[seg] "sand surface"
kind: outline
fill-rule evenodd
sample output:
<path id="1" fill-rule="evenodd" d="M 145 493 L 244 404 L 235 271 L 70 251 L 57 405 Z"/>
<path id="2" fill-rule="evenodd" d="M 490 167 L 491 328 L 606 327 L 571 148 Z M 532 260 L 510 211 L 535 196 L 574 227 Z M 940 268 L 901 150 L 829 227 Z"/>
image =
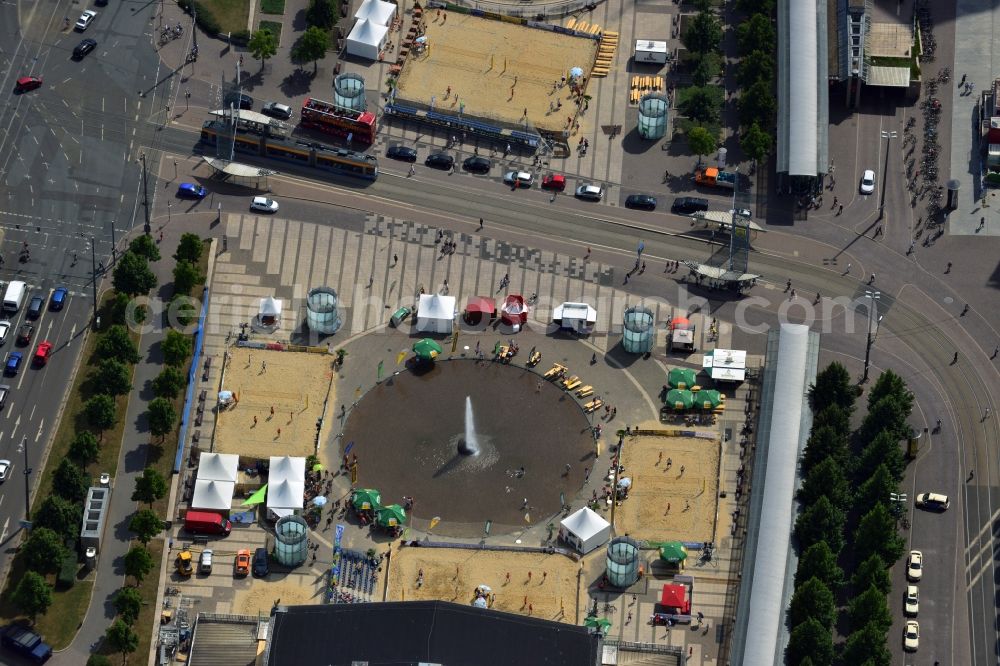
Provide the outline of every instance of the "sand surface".
<path id="1" fill-rule="evenodd" d="M 322 603 L 322 596 L 324 580 L 316 581 L 315 575 L 291 573 L 280 580 L 254 580 L 250 590 L 235 590 L 232 608 L 234 614 L 254 615 L 261 613 L 268 615 L 276 600 L 280 600 L 281 605 L 301 605 Z"/>
<path id="2" fill-rule="evenodd" d="M 314 453 L 315 423 L 322 414 L 325 399 L 329 389 L 331 410 L 335 402 L 331 386 L 333 355 L 234 348 L 225 376 L 223 389 L 234 391 L 239 397 L 238 405 L 220 412 L 215 437 L 215 452 L 265 458 L 274 455 L 306 456 Z M 324 419 L 325 424 L 332 423 L 332 419 Z"/>

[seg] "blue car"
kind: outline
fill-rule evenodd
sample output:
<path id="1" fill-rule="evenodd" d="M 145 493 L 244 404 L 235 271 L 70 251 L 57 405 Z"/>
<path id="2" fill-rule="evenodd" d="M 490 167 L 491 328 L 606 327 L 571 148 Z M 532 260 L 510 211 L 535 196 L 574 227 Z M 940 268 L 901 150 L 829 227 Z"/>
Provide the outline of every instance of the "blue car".
<path id="1" fill-rule="evenodd" d="M 50 300 L 50 309 L 53 311 L 57 311 L 63 309 L 68 293 L 67 287 L 59 287 L 54 290 Z"/>
<path id="2" fill-rule="evenodd" d="M 208 191 L 202 186 L 191 183 L 181 183 L 178 188 L 177 196 L 183 198 L 194 198 L 201 199 L 205 197 Z"/>
<path id="3" fill-rule="evenodd" d="M 17 375 L 23 356 L 21 352 L 16 352 L 16 351 L 8 354 L 5 366 L 5 374 L 11 376 Z"/>

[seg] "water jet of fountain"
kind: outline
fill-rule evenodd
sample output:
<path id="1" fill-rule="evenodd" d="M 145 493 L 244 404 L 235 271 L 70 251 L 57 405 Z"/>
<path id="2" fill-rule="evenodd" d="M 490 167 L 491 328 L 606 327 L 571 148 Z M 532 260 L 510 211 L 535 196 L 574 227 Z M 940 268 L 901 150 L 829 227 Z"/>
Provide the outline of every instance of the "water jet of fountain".
<path id="1" fill-rule="evenodd" d="M 475 430 L 471 398 L 467 395 L 465 407 L 465 424 L 464 437 L 459 441 L 458 450 L 462 455 L 476 456 L 480 454 L 480 448 L 477 434 Z"/>

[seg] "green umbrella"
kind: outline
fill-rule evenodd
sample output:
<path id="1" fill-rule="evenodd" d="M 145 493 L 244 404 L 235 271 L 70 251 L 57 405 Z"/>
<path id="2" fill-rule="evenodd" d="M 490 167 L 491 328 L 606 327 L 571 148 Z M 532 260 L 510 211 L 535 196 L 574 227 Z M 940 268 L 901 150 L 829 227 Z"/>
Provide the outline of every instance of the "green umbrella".
<path id="1" fill-rule="evenodd" d="M 678 541 L 662 543 L 659 549 L 661 560 L 670 563 L 679 563 L 684 561 L 687 557 L 687 553 L 686 549 L 682 543 Z"/>
<path id="2" fill-rule="evenodd" d="M 376 511 L 376 522 L 379 526 L 386 527 L 395 527 L 400 526 L 406 521 L 406 513 L 402 506 L 396 504 L 392 504 L 381 508 Z"/>
<path id="3" fill-rule="evenodd" d="M 418 358 L 425 360 L 432 360 L 437 356 L 443 352 L 442 347 L 435 341 L 428 338 L 424 338 L 415 343 L 412 349 L 416 354 Z"/>
<path id="4" fill-rule="evenodd" d="M 684 410 L 689 409 L 693 406 L 694 400 L 693 395 L 691 391 L 680 389 L 673 389 L 668 392 L 666 399 L 666 404 L 673 407 L 676 410 Z"/>
<path id="5" fill-rule="evenodd" d="M 668 373 L 668 382 L 670 386 L 676 389 L 689 389 L 695 385 L 696 373 L 694 370 L 687 368 L 681 368 L 672 368 Z"/>
<path id="6" fill-rule="evenodd" d="M 246 507 L 258 505 L 266 501 L 266 498 L 268 485 L 264 483 L 264 485 L 243 502 L 242 506 Z"/>
<path id="7" fill-rule="evenodd" d="M 381 505 L 381 500 L 380 491 L 373 489 L 358 489 L 353 492 L 352 501 L 353 505 L 356 510 L 373 510 L 378 509 Z"/>
<path id="8" fill-rule="evenodd" d="M 714 409 L 720 405 L 722 401 L 720 392 L 716 390 L 710 389 L 699 391 L 695 396 L 695 400 L 698 406 L 703 409 L 708 410 Z"/>
<path id="9" fill-rule="evenodd" d="M 324 467 L 321 463 L 317 463 L 313 465 L 312 470 L 312 471 L 316 472 L 321 471 L 325 468 Z"/>
<path id="10" fill-rule="evenodd" d="M 600 618 L 593 616 L 587 616 L 583 623 L 585 627 L 595 628 L 599 628 L 603 631 L 606 632 L 611 625 L 611 621 L 605 618 Z"/>

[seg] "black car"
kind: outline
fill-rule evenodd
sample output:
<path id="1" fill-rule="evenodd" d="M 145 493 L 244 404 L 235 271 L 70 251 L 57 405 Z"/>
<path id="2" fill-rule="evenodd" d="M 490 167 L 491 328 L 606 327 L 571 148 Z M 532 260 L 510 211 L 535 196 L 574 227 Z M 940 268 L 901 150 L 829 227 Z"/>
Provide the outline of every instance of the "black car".
<path id="1" fill-rule="evenodd" d="M 678 197 L 673 202 L 671 208 L 671 212 L 681 214 L 689 214 L 700 211 L 707 211 L 709 207 L 709 203 L 707 199 L 696 197 Z"/>
<path id="2" fill-rule="evenodd" d="M 654 196 L 642 194 L 637 194 L 628 196 L 625 201 L 625 206 L 628 208 L 653 211 L 657 205 L 657 200 Z"/>
<path id="3" fill-rule="evenodd" d="M 38 319 L 40 316 L 44 307 L 45 299 L 39 296 L 35 296 L 30 301 L 27 312 L 27 317 L 30 319 Z"/>
<path id="4" fill-rule="evenodd" d="M 464 160 L 463 165 L 464 170 L 472 173 L 481 174 L 487 174 L 491 171 L 492 163 L 488 158 L 480 156 L 473 156 Z"/>
<path id="5" fill-rule="evenodd" d="M 425 163 L 426 166 L 440 169 L 452 169 L 454 164 L 454 157 L 446 153 L 433 153 L 426 158 Z"/>
<path id="6" fill-rule="evenodd" d="M 245 94 L 241 94 L 231 93 L 224 98 L 224 107 L 228 109 L 235 106 L 242 110 L 252 110 L 254 103 L 253 98 Z"/>
<path id="7" fill-rule="evenodd" d="M 262 547 L 255 550 L 252 563 L 252 572 L 254 577 L 263 577 L 267 575 L 269 571 L 269 559 L 267 550 Z"/>
<path id="8" fill-rule="evenodd" d="M 72 57 L 77 60 L 81 59 L 96 48 L 97 44 L 96 40 L 89 38 L 85 38 L 73 50 Z"/>
<path id="9" fill-rule="evenodd" d="M 394 145 L 387 149 L 386 156 L 389 158 L 412 163 L 417 160 L 417 151 L 412 148 L 400 145 Z"/>

